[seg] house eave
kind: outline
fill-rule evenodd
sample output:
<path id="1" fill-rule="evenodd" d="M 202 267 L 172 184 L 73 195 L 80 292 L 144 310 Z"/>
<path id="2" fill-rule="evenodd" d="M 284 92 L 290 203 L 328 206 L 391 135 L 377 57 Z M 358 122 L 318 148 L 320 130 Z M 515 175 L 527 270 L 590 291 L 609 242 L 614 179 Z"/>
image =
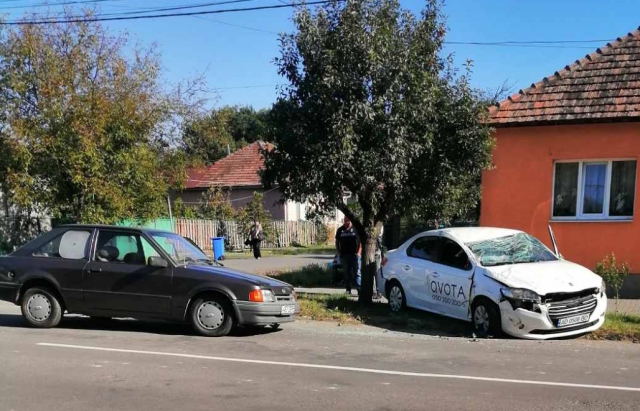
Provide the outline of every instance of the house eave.
<path id="1" fill-rule="evenodd" d="M 526 121 L 495 122 L 488 122 L 488 125 L 496 129 L 539 126 L 570 125 L 593 124 L 620 123 L 640 122 L 640 117 L 613 117 L 611 118 L 586 118 L 562 120 L 548 120 Z"/>

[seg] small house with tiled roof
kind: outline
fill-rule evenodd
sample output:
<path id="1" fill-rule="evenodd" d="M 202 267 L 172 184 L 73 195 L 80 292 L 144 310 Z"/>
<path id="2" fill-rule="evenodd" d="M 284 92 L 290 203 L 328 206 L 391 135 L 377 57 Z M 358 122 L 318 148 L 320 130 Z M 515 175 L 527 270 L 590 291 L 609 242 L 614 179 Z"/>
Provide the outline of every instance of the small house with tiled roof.
<path id="1" fill-rule="evenodd" d="M 640 153 L 640 31 L 635 31 L 604 46 L 490 108 L 489 121 L 495 129 L 496 145 L 493 157 L 494 168 L 484 173 L 482 184 L 481 225 L 517 228 L 529 232 L 549 244 L 548 225 L 552 227 L 563 257 L 592 269 L 606 254 L 614 252 L 618 260 L 630 262 L 632 272 L 640 274 L 640 210 L 637 206 L 638 160 Z M 625 292 L 640 295 L 640 275 L 630 277 L 625 286 Z"/>
<path id="2" fill-rule="evenodd" d="M 212 185 L 220 186 L 224 189 L 229 191 L 230 200 L 233 207 L 237 209 L 242 207 L 252 200 L 254 192 L 260 192 L 264 194 L 264 206 L 275 220 L 297 221 L 306 219 L 306 205 L 290 201 L 280 204 L 281 194 L 277 189 L 264 190 L 259 173 L 264 166 L 264 159 L 262 151 L 271 147 L 270 143 L 254 142 L 218 161 L 210 165 L 187 170 L 188 177 L 183 191 L 174 193 L 174 199 L 179 198 L 187 205 L 196 205 L 200 203 L 203 195 Z"/>

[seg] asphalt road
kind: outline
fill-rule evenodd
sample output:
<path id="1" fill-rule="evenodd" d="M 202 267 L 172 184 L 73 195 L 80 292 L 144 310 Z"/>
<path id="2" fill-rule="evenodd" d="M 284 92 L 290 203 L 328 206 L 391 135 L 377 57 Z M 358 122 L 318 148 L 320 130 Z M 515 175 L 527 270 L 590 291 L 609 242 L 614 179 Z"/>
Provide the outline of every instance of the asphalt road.
<path id="1" fill-rule="evenodd" d="M 195 336 L 184 325 L 117 320 L 108 325 L 82 317 L 66 317 L 59 328 L 47 330 L 26 328 L 17 307 L 0 302 L 0 410 L 56 410 L 75 411 L 98 410 L 311 410 L 536 410 L 638 410 L 640 406 L 640 344 L 577 340 L 542 342 L 490 340 L 447 339 L 389 332 L 364 326 L 342 327 L 328 323 L 297 322 L 275 332 L 241 332 L 231 337 L 212 339 Z"/>

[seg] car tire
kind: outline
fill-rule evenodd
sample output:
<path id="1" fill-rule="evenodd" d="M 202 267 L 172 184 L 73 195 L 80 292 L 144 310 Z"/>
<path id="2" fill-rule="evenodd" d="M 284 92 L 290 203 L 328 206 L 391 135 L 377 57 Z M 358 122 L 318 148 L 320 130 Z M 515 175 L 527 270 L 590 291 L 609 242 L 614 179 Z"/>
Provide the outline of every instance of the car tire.
<path id="1" fill-rule="evenodd" d="M 495 303 L 485 298 L 481 298 L 474 302 L 472 308 L 472 317 L 473 325 L 477 335 L 484 338 L 491 337 L 500 337 L 502 334 L 501 315 L 499 310 Z"/>
<path id="2" fill-rule="evenodd" d="M 387 297 L 391 311 L 395 312 L 399 312 L 406 309 L 406 298 L 405 293 L 401 285 L 398 281 L 394 281 L 390 283 L 388 294 Z"/>
<path id="3" fill-rule="evenodd" d="M 192 304 L 190 314 L 192 326 L 200 335 L 210 337 L 219 337 L 228 335 L 233 328 L 235 321 L 231 304 L 226 298 L 213 294 L 198 297 Z"/>
<path id="4" fill-rule="evenodd" d="M 63 312 L 61 303 L 55 293 L 44 287 L 31 287 L 24 294 L 21 301 L 21 307 L 22 315 L 32 327 L 41 328 L 51 328 L 57 326 L 61 320 Z"/>

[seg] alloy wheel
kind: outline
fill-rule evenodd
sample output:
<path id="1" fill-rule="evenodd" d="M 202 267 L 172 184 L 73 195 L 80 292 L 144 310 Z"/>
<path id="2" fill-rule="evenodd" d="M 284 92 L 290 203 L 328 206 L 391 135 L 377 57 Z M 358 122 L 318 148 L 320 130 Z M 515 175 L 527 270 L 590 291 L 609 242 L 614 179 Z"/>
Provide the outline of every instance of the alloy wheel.
<path id="1" fill-rule="evenodd" d="M 479 305 L 475 308 L 474 315 L 474 324 L 477 330 L 486 333 L 490 328 L 490 323 L 489 314 L 485 306 Z"/>
<path id="2" fill-rule="evenodd" d="M 403 298 L 402 291 L 398 285 L 394 285 L 391 290 L 389 296 L 389 303 L 392 311 L 396 312 L 401 310 L 403 303 Z"/>

